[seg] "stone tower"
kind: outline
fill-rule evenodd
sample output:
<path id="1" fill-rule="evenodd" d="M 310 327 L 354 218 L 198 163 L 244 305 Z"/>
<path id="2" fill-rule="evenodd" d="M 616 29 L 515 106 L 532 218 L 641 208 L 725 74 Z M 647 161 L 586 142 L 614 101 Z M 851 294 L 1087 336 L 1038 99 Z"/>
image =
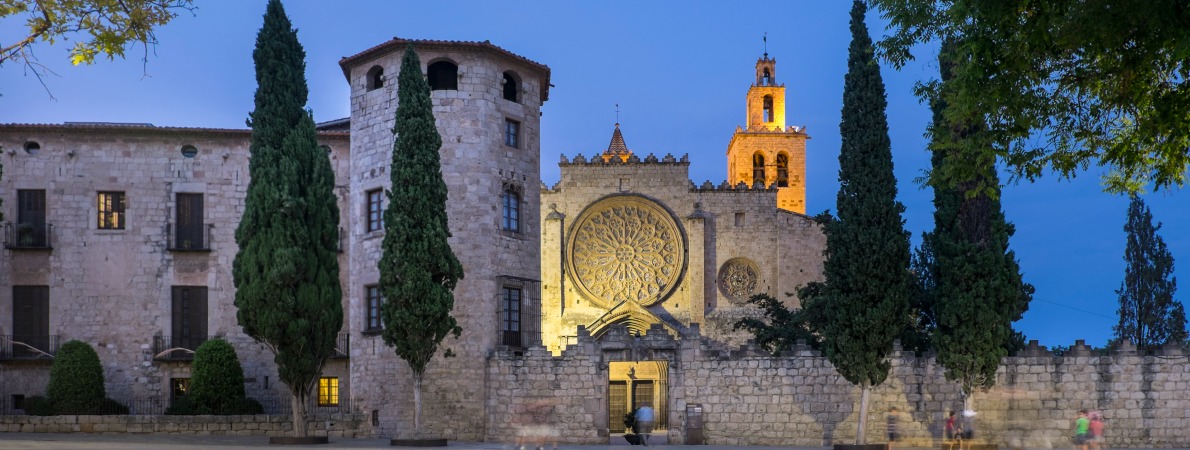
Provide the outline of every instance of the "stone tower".
<path id="1" fill-rule="evenodd" d="M 350 208 L 342 213 L 356 218 L 349 232 L 349 284 L 345 286 L 353 345 L 349 391 L 353 407 L 371 416 L 374 436 L 407 437 L 412 429 L 413 398 L 408 365 L 380 337 L 378 266 L 384 232 L 382 213 L 390 201 L 385 192 L 390 186 L 389 170 L 398 97 L 396 81 L 405 47 L 413 44 L 431 88 L 434 116 L 443 144 L 440 151 L 443 176 L 448 189 L 449 241 L 466 274 L 456 287 L 453 314 L 463 331 L 459 339 L 449 337 L 441 343 L 458 355 L 454 358 L 436 357 L 428 366 L 423 391 L 423 427 L 428 434 L 466 441 L 483 441 L 485 430 L 485 367 L 487 355 L 498 349 L 525 348 L 540 342 L 539 327 L 535 320 L 539 303 L 540 245 L 540 108 L 548 97 L 550 69 L 489 43 L 394 39 L 339 61 L 351 90 L 351 170 L 341 189 L 350 190 Z"/>
<path id="2" fill-rule="evenodd" d="M 751 186 L 759 185 L 777 188 L 777 208 L 804 214 L 806 210 L 805 199 L 805 142 L 809 138 L 803 127 L 786 125 L 785 86 L 776 82 L 776 59 L 770 59 L 766 54 L 756 62 L 756 77 L 747 94 L 746 125 L 737 128 L 729 144 L 727 153 L 729 182 L 734 186 L 741 182 Z"/>

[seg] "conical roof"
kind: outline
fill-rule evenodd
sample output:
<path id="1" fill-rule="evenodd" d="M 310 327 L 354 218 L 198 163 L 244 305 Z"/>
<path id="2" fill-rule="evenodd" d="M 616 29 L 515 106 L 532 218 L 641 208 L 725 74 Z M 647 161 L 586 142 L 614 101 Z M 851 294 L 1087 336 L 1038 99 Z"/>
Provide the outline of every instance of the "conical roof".
<path id="1" fill-rule="evenodd" d="M 619 123 L 616 123 L 614 131 L 609 146 L 602 156 L 605 162 L 609 161 L 611 157 L 618 157 L 625 162 L 632 153 L 626 146 L 621 132 L 619 128 Z"/>

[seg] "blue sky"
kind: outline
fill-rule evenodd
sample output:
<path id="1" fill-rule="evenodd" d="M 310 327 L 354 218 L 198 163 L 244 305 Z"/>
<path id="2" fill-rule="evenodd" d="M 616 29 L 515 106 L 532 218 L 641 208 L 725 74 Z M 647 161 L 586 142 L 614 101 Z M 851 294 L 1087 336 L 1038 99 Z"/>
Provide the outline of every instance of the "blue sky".
<path id="1" fill-rule="evenodd" d="M 694 1 L 506 2 L 394 2 L 378 0 L 286 1 L 287 10 L 307 53 L 308 104 L 319 122 L 349 116 L 348 88 L 337 61 L 350 56 L 393 37 L 490 42 L 550 67 L 554 86 L 542 115 L 542 178 L 549 185 L 558 180 L 558 154 L 589 156 L 607 147 L 619 103 L 621 128 L 629 148 L 639 154 L 690 154 L 692 180 L 718 183 L 726 177 L 725 150 L 734 128 L 744 123 L 744 96 L 753 77 L 754 64 L 764 50 L 761 36 L 768 32 L 768 54 L 778 60 L 776 79 L 787 87 L 787 122 L 808 127 L 808 209 L 812 214 L 833 208 L 838 184 L 839 118 L 847 53 L 849 0 L 747 3 L 743 2 Z M 251 53 L 264 10 L 265 1 L 199 0 L 196 15 L 184 14 L 158 32 L 159 43 L 144 64 L 140 47 L 129 49 L 129 59 L 77 67 L 68 65 L 68 43 L 35 48 L 39 61 L 55 74 L 44 78 L 51 94 L 19 64 L 0 66 L 0 122 L 57 123 L 68 121 L 150 122 L 156 125 L 241 128 L 252 106 L 255 84 Z M 1018 230 L 1011 242 L 1027 279 L 1037 290 L 1033 304 L 1016 327 L 1043 345 L 1069 345 L 1079 338 L 1092 345 L 1105 345 L 1116 322 L 1117 295 L 1124 268 L 1126 198 L 1102 193 L 1096 169 L 1069 181 L 1052 176 L 1008 186 L 1003 193 L 1004 210 Z M 923 136 L 930 112 L 910 92 L 915 81 L 936 75 L 933 58 L 924 54 L 899 72 L 883 67 L 889 102 L 888 114 L 900 200 L 906 205 L 906 227 L 919 242 L 921 232 L 932 228 L 932 193 L 913 182 L 930 163 Z M 1181 190 L 1144 195 L 1177 262 L 1175 276 L 1190 280 L 1190 209 Z M 0 42 L 10 42 L 21 20 L 0 20 Z M 878 12 L 869 12 L 869 27 L 876 40 L 886 33 Z"/>

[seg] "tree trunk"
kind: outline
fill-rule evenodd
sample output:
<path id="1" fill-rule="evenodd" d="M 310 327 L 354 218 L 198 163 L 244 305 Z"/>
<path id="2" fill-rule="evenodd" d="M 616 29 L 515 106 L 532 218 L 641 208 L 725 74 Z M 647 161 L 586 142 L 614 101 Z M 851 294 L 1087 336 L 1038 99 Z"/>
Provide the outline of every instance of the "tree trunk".
<path id="1" fill-rule="evenodd" d="M 866 431 L 869 400 L 870 396 L 871 386 L 865 382 L 861 384 L 861 392 L 859 416 L 859 421 L 856 439 L 856 445 L 866 445 Z"/>
<path id="2" fill-rule="evenodd" d="M 414 427 L 414 438 L 419 439 L 423 437 L 421 431 L 421 423 L 422 401 L 421 397 L 422 389 L 422 374 L 414 374 L 414 400 L 415 404 Z"/>
<path id="3" fill-rule="evenodd" d="M 293 429 L 293 433 L 294 437 L 305 437 L 308 435 L 305 406 L 305 396 L 301 395 L 295 393 L 292 397 Z"/>

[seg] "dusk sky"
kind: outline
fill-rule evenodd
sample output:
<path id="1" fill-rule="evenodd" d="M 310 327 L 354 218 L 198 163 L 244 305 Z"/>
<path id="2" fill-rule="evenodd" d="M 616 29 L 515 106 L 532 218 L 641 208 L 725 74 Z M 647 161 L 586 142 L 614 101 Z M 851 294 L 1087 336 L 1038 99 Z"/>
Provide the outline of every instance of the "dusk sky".
<path id="1" fill-rule="evenodd" d="M 320 122 L 349 116 L 348 86 L 337 61 L 392 38 L 485 41 L 550 67 L 553 86 L 542 116 L 542 179 L 549 186 L 559 180 L 558 156 L 592 155 L 606 149 L 618 114 L 626 145 L 638 155 L 690 154 L 692 181 L 720 183 L 726 178 L 726 148 L 735 127 L 745 122 L 745 94 L 753 79 L 755 62 L 765 50 L 762 38 L 767 31 L 769 56 L 777 59 L 776 80 L 787 87 L 787 123 L 808 126 L 807 212 L 833 211 L 838 185 L 839 120 L 847 55 L 850 1 L 744 2 L 691 1 L 509 2 L 394 2 L 378 0 L 326 2 L 286 1 L 285 5 L 307 54 L 308 106 Z M 41 82 L 13 61 L 0 68 L 0 123 L 131 122 L 164 126 L 242 128 L 253 103 L 255 84 L 252 51 L 266 1 L 197 0 L 195 15 L 184 13 L 156 34 L 160 42 L 143 64 L 143 48 L 130 48 L 127 60 L 101 61 L 92 66 L 70 66 L 67 54 L 71 42 L 34 47 L 40 62 L 53 72 Z M 1016 328 L 1045 346 L 1070 345 L 1078 338 L 1100 347 L 1111 337 L 1124 270 L 1126 198 L 1101 192 L 1099 172 L 1094 167 L 1074 180 L 1063 180 L 1054 175 L 1008 185 L 1002 195 L 1006 216 L 1018 229 L 1011 243 L 1027 280 L 1037 288 L 1033 303 Z M 931 113 L 911 92 L 914 82 L 937 76 L 937 64 L 927 48 L 901 72 L 883 65 L 899 200 L 906 205 L 906 224 L 916 246 L 922 232 L 933 228 L 932 192 L 914 182 L 930 164 L 923 134 Z M 1169 189 L 1144 196 L 1175 259 L 1175 277 L 1190 281 L 1190 213 L 1184 192 Z M 23 26 L 24 16 L 0 21 L 0 42 L 12 42 Z M 874 40 L 887 33 L 878 10 L 867 17 Z M 1176 298 L 1187 299 L 1186 286 Z"/>

